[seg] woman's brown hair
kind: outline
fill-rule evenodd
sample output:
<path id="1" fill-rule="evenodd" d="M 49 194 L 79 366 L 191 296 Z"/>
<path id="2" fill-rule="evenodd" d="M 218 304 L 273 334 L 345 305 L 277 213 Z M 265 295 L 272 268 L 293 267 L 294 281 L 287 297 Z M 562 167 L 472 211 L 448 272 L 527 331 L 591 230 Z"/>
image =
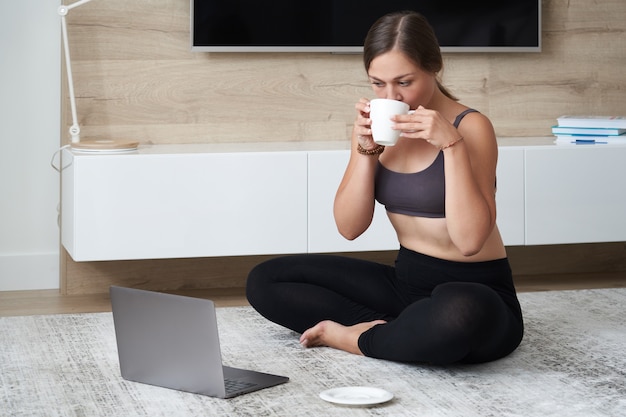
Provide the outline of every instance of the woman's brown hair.
<path id="1" fill-rule="evenodd" d="M 403 11 L 388 14 L 380 18 L 372 25 L 365 39 L 363 59 L 366 71 L 368 71 L 372 60 L 381 55 L 395 49 L 402 52 L 417 65 L 425 71 L 438 75 L 443 69 L 443 60 L 439 44 L 433 29 L 423 15 L 413 11 Z M 449 98 L 457 100 L 441 83 L 438 78 L 437 83 L 439 89 Z"/>

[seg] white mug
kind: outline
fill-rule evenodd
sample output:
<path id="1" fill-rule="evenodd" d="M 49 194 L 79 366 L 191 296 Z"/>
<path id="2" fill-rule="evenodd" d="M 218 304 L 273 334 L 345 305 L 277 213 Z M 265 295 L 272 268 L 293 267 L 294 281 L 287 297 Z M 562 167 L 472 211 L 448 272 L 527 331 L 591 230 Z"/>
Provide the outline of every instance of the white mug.
<path id="1" fill-rule="evenodd" d="M 407 114 L 409 111 L 409 105 L 401 101 L 389 99 L 372 99 L 370 102 L 370 114 L 372 135 L 375 143 L 386 146 L 394 146 L 398 141 L 401 131 L 392 129 L 393 123 L 390 117 L 401 114 Z"/>

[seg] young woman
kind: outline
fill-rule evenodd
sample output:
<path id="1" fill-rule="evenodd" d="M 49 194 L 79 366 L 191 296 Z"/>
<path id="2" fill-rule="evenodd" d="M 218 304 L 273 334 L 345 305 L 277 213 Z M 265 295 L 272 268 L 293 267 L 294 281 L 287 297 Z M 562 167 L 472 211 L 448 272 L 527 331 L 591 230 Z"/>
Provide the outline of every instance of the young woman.
<path id="1" fill-rule="evenodd" d="M 395 129 L 402 131 L 396 146 L 386 148 L 375 143 L 371 135 L 368 99 L 361 99 L 356 105 L 357 114 L 352 135 L 351 157 L 335 198 L 334 213 L 339 232 L 348 239 L 355 239 L 370 226 L 376 200 L 384 204 L 400 244 L 395 266 L 331 255 L 304 255 L 280 257 L 258 265 L 250 273 L 247 284 L 247 297 L 252 306 L 268 319 L 302 334 L 299 342 L 305 347 L 328 346 L 357 354 L 389 360 L 438 364 L 487 362 L 506 356 L 520 344 L 523 333 L 523 322 L 504 245 L 496 225 L 496 178 L 497 146 L 493 128 L 487 117 L 459 103 L 441 84 L 438 77 L 443 65 L 440 50 L 432 28 L 422 16 L 411 11 L 385 15 L 372 26 L 365 41 L 364 64 L 376 97 L 399 100 L 409 104 L 414 114 L 394 116 Z"/>

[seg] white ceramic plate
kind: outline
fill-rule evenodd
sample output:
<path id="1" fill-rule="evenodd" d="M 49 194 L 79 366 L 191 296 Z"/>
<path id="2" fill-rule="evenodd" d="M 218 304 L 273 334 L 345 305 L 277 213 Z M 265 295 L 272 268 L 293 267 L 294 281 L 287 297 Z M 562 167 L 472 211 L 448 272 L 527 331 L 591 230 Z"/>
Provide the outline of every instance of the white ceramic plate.
<path id="1" fill-rule="evenodd" d="M 393 394 L 385 390 L 372 387 L 352 386 L 354 387 L 342 387 L 326 390 L 319 394 L 322 399 L 326 401 L 338 404 L 351 405 L 370 405 L 383 403 L 393 399 Z"/>

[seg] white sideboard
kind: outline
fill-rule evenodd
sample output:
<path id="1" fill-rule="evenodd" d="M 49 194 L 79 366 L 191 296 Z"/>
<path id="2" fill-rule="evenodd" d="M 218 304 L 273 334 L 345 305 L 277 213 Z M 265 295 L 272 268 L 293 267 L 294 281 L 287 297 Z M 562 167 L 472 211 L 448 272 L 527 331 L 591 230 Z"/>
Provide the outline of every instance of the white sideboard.
<path id="1" fill-rule="evenodd" d="M 626 241 L 626 146 L 620 145 L 610 146 L 600 144 L 596 145 L 583 145 L 530 148 L 525 150 L 525 244 L 532 245 L 559 243 L 611 242 Z"/>
<path id="2" fill-rule="evenodd" d="M 62 173 L 62 243 L 75 261 L 115 260 L 247 255 L 266 253 L 294 253 L 307 251 L 307 152 L 186 152 L 178 148 L 162 149 L 142 149 L 135 153 L 98 155 L 65 152 Z"/>
<path id="3" fill-rule="evenodd" d="M 65 150 L 62 154 L 62 244 L 75 261 L 117 260 L 358 251 L 394 250 L 398 244 L 383 207 L 377 204 L 373 224 L 364 235 L 353 241 L 344 240 L 336 230 L 332 213 L 334 195 L 349 157 L 348 142 L 302 142 L 187 145 L 142 145 L 137 152 L 110 154 L 81 153 Z M 507 138 L 499 140 L 498 189 L 497 193 L 498 223 L 506 245 L 528 245 L 620 241 L 626 240 L 626 223 L 621 217 L 626 211 L 626 195 L 622 181 L 626 176 L 626 145 L 555 145 L 551 138 Z"/>
<path id="4" fill-rule="evenodd" d="M 342 237 L 338 232 L 334 221 L 333 212 L 334 197 L 347 165 L 349 157 L 349 150 L 344 150 L 324 151 L 312 151 L 308 153 L 308 196 L 309 200 L 308 213 L 308 251 L 313 253 L 332 252 L 391 250 L 398 249 L 398 242 L 393 228 L 388 220 L 384 207 L 376 202 L 374 218 L 372 223 L 368 230 L 355 240 L 350 241 Z"/>

